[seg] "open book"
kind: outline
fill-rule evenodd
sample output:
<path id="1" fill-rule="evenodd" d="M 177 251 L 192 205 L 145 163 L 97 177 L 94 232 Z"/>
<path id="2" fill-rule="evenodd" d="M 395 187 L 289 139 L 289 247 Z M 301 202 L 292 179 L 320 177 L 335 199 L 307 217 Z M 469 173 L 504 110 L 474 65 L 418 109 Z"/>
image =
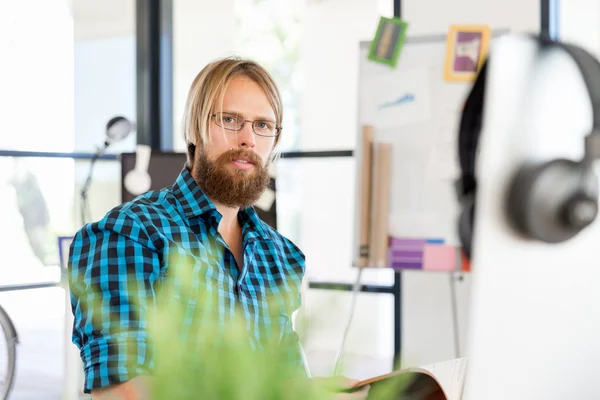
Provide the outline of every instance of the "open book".
<path id="1" fill-rule="evenodd" d="M 356 390 L 366 385 L 370 385 L 369 399 L 435 400 L 461 400 L 467 361 L 465 357 L 425 366 L 398 370 L 390 373 L 365 380 L 358 383 L 353 389 Z"/>

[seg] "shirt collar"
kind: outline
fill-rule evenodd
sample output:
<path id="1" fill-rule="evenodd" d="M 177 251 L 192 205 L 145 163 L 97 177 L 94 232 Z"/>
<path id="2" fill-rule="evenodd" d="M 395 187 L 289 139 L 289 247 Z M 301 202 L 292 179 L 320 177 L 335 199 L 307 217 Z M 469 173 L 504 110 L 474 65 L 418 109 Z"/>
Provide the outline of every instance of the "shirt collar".
<path id="1" fill-rule="evenodd" d="M 211 200 L 206 196 L 190 173 L 186 166 L 184 167 L 173 186 L 173 193 L 175 197 L 179 202 L 183 209 L 184 215 L 188 218 L 201 217 L 206 215 L 215 214 L 220 215 Z"/>
<path id="2" fill-rule="evenodd" d="M 210 216 L 215 216 L 217 223 L 221 220 L 221 215 L 212 202 L 205 194 L 195 180 L 188 169 L 184 167 L 173 186 L 173 194 L 183 208 L 183 212 L 186 218 L 190 219 L 199 217 L 207 221 Z M 263 221 L 262 221 L 253 207 L 248 208 L 240 211 L 238 215 L 244 237 L 260 237 L 266 240 L 271 238 L 271 236 Z"/>
<path id="3" fill-rule="evenodd" d="M 238 215 L 239 220 L 242 227 L 242 231 L 243 237 L 254 238 L 258 236 L 265 240 L 269 240 L 272 239 L 271 235 L 269 231 L 266 227 L 264 222 L 260 218 L 257 213 L 253 206 L 240 211 Z"/>

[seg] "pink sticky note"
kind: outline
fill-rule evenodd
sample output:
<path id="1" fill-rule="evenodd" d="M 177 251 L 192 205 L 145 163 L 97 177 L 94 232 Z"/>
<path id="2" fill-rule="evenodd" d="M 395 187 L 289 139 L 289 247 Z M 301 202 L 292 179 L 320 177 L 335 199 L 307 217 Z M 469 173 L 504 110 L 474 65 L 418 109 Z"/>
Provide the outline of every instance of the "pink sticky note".
<path id="1" fill-rule="evenodd" d="M 456 248 L 453 246 L 437 244 L 433 244 L 431 245 L 425 245 L 423 251 L 423 269 L 426 270 L 449 271 L 455 270 L 457 257 Z"/>

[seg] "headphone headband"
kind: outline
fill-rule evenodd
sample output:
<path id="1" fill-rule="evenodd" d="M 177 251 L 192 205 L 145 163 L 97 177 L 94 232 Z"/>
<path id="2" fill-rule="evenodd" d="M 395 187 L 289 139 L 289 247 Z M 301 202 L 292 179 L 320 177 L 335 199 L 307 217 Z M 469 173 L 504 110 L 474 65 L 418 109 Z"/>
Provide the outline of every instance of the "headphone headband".
<path id="1" fill-rule="evenodd" d="M 482 66 L 475 82 L 468 96 L 463 109 L 459 127 L 458 148 L 461 176 L 457 182 L 456 188 L 459 198 L 474 192 L 476 188 L 475 167 L 475 161 L 478 144 L 479 134 L 482 127 L 484 102 L 488 60 L 486 59 Z"/>
<path id="2" fill-rule="evenodd" d="M 558 42 L 544 36 L 532 36 L 542 54 L 554 48 L 559 48 L 566 52 L 576 64 L 585 84 L 592 108 L 593 122 L 591 131 L 585 138 L 584 154 L 583 159 L 579 161 L 556 159 L 540 164 L 521 166 L 513 179 L 508 194 L 506 208 L 508 218 L 514 227 L 528 238 L 550 243 L 558 243 L 572 238 L 594 221 L 598 212 L 598 179 L 591 169 L 589 161 L 600 159 L 600 63 L 588 52 L 577 46 Z M 475 202 L 477 183 L 475 172 L 478 144 L 483 122 L 483 115 L 489 57 L 483 64 L 466 99 L 460 121 L 458 140 L 458 151 L 460 163 L 460 176 L 456 182 L 456 190 L 462 209 L 459 219 L 459 234 L 465 254 L 470 258 L 475 214 Z"/>
<path id="3" fill-rule="evenodd" d="M 456 183 L 457 194 L 461 198 L 474 192 L 476 188 L 475 167 L 479 137 L 482 126 L 487 73 L 488 57 L 483 64 L 465 102 L 459 126 L 458 149 L 460 164 L 461 175 Z M 541 35 L 532 37 L 532 39 L 539 43 L 542 51 L 546 51 L 555 48 L 560 48 L 570 55 L 576 64 L 584 81 L 592 107 L 593 121 L 591 135 L 598 135 L 598 139 L 591 141 L 595 146 L 586 146 L 586 151 L 596 152 L 594 159 L 600 158 L 600 78 L 600 63 L 589 53 L 580 47 L 556 41 Z"/>

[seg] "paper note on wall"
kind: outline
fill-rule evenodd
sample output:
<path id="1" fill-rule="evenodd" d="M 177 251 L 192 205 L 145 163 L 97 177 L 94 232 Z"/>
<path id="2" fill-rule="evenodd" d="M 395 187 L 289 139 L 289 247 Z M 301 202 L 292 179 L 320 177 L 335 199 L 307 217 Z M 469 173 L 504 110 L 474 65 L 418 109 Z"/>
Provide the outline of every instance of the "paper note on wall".
<path id="1" fill-rule="evenodd" d="M 376 129 L 383 129 L 396 128 L 431 120 L 433 118 L 431 84 L 429 70 L 424 68 L 408 70 L 402 70 L 397 73 L 384 74 L 369 78 L 365 78 L 365 87 L 378 88 L 372 93 L 359 100 L 364 103 L 362 109 L 365 114 L 363 120 L 375 126 Z"/>
<path id="2" fill-rule="evenodd" d="M 457 247 L 446 245 L 429 245 L 425 244 L 423 251 L 423 270 L 448 271 L 452 271 L 456 269 L 457 259 Z"/>
<path id="3" fill-rule="evenodd" d="M 449 106 L 444 106 L 440 116 L 436 118 L 436 122 L 429 154 L 427 158 L 425 173 L 427 179 L 442 180 L 453 180 L 457 178 L 459 174 L 459 165 L 457 147 L 458 128 L 460 119 L 460 111 Z"/>
<path id="4" fill-rule="evenodd" d="M 388 256 L 390 267 L 396 269 L 424 269 L 425 263 L 424 250 L 428 247 L 443 247 L 444 240 L 440 238 L 411 238 L 391 237 L 389 244 L 389 254 Z"/>

